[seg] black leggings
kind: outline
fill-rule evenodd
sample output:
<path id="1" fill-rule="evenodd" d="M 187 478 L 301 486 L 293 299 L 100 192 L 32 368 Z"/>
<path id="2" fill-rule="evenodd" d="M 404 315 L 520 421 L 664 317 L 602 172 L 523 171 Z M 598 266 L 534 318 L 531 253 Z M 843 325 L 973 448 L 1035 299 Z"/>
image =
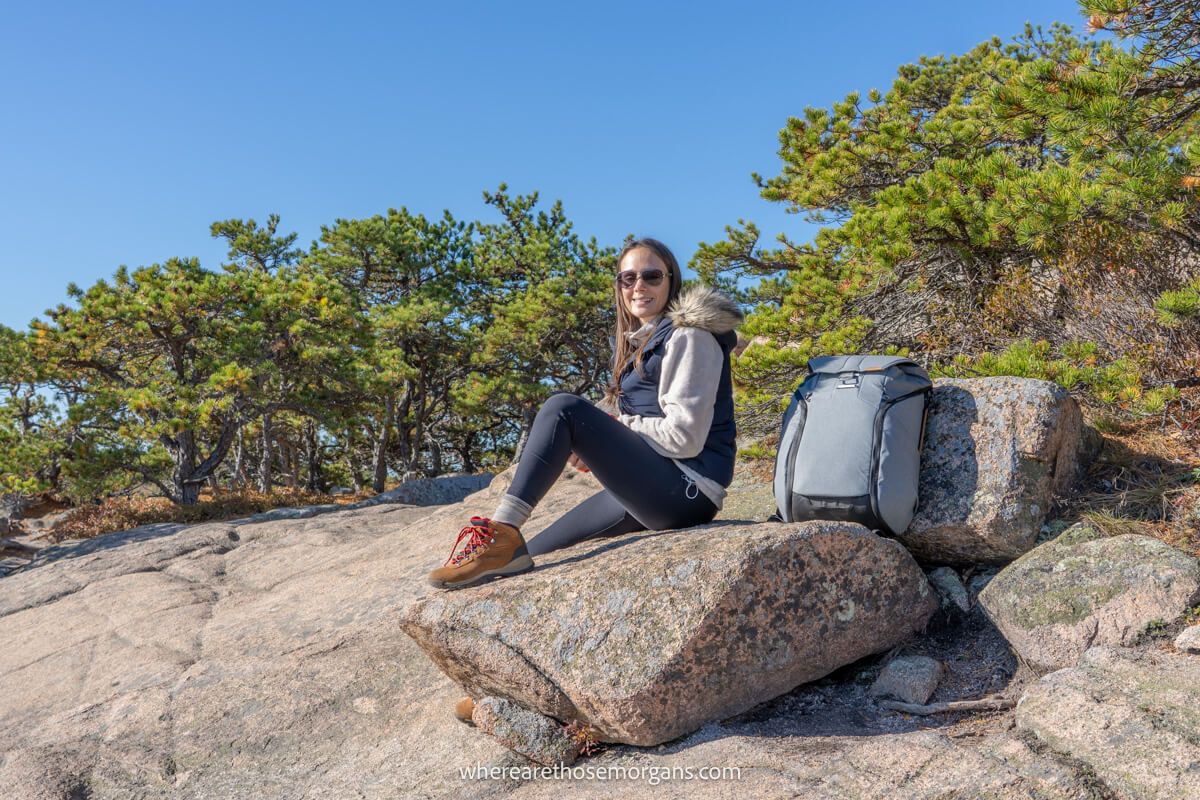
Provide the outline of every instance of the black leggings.
<path id="1" fill-rule="evenodd" d="M 607 536 L 650 529 L 661 530 L 689 527 L 710 522 L 719 510 L 669 458 L 658 453 L 639 435 L 582 397 L 562 392 L 551 396 L 540 409 L 534 421 L 513 480 L 507 492 L 535 507 L 559 477 L 572 450 L 605 488 L 583 502 L 528 541 L 529 554 L 536 556 L 594 536 Z"/>

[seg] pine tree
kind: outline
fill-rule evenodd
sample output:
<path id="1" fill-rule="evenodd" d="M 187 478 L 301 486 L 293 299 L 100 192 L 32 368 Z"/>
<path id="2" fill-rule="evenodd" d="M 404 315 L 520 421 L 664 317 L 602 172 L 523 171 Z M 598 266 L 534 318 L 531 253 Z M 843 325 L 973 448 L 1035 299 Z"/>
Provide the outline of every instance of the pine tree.
<path id="1" fill-rule="evenodd" d="M 438 424 L 448 412 L 451 385 L 463 377 L 470 350 L 464 321 L 461 271 L 470 251 L 471 226 L 455 221 L 448 211 L 434 223 L 403 208 L 361 220 L 339 220 L 323 229 L 305 263 L 338 281 L 352 297 L 358 326 L 369 344 L 346 355 L 357 373 L 352 394 L 342 396 L 347 424 L 361 432 L 369 450 L 372 489 L 382 491 L 390 466 L 402 474 L 418 469 L 422 454 L 437 450 Z"/>
<path id="2" fill-rule="evenodd" d="M 308 392 L 336 361 L 346 327 L 340 318 L 346 308 L 338 284 L 288 269 L 275 275 L 259 270 L 206 271 L 196 259 L 175 259 L 130 271 L 122 265 L 111 284 L 103 279 L 85 291 L 72 284 L 67 291 L 78 307 L 61 304 L 49 313 L 50 322 L 35 322 L 35 356 L 87 379 L 87 391 L 69 409 L 70 416 L 102 440 L 86 466 L 95 475 L 125 474 L 155 484 L 165 496 L 182 505 L 196 502 L 200 489 L 225 458 L 241 427 L 255 417 L 284 407 L 304 411 Z"/>
<path id="3" fill-rule="evenodd" d="M 594 238 L 585 243 L 575 234 L 559 200 L 547 211 L 535 211 L 539 194 L 510 196 L 503 182 L 495 193 L 484 192 L 484 200 L 502 215 L 502 222 L 479 224 L 480 238 L 474 249 L 468 307 L 469 318 L 480 337 L 469 381 L 455 392 L 460 413 L 485 427 L 497 422 L 520 435 L 518 454 L 538 408 L 556 390 L 584 395 L 596 391 L 603 383 L 610 349 L 606 337 L 615 325 L 612 284 L 615 250 L 598 246 Z"/>
<path id="4" fill-rule="evenodd" d="M 852 93 L 829 109 L 809 108 L 780 132 L 781 174 L 769 179 L 754 175 L 764 197 L 824 225 L 811 243 L 797 244 L 781 236 L 782 249 L 759 249 L 757 227 L 743 220 L 724 242 L 702 246 L 692 264 L 704 277 L 728 282 L 747 275 L 766 279 L 741 295 L 756 307 L 743 330 L 756 341 L 737 362 L 743 414 L 773 420 L 779 403 L 799 379 L 808 356 L 833 352 L 908 350 L 935 364 L 1002 349 L 1025 339 L 1047 340 L 1056 349 L 1080 340 L 1098 345 L 1097 357 L 1114 362 L 1126 356 L 1144 361 L 1146 380 L 1163 380 L 1195 353 L 1157 324 L 1156 301 L 1198 275 L 1192 229 L 1199 214 L 1195 196 L 1181 180 L 1188 170 L 1187 125 L 1171 132 L 1150 130 L 1155 106 L 1128 92 L 1129 60 L 1112 43 L 1081 40 L 1058 24 L 1048 34 L 1031 27 L 1009 44 L 994 38 L 961 55 L 927 58 L 902 67 L 888 92 Z"/>

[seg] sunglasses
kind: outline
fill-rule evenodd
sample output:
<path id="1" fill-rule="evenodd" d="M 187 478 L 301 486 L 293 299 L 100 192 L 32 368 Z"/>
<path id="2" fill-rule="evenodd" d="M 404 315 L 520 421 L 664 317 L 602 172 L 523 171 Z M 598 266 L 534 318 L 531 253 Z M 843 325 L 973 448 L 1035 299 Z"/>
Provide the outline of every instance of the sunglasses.
<path id="1" fill-rule="evenodd" d="M 618 273 L 615 277 L 615 281 L 620 288 L 628 289 L 632 288 L 636 285 L 637 279 L 640 276 L 644 283 L 649 286 L 659 286 L 665 276 L 664 270 L 654 268 L 639 272 L 635 270 L 628 270 Z"/>

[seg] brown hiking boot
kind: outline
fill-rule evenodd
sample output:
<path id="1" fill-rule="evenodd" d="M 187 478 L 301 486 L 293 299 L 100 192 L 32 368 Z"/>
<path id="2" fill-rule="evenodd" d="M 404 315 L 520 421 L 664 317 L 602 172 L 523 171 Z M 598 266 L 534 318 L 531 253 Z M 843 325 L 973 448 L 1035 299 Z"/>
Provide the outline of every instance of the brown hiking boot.
<path id="1" fill-rule="evenodd" d="M 460 721 L 473 724 L 473 712 L 475 704 L 471 697 L 466 696 L 457 703 L 454 710 L 455 717 Z"/>
<path id="2" fill-rule="evenodd" d="M 517 528 L 502 522 L 494 522 L 487 518 L 472 517 L 469 524 L 460 531 L 450 555 L 444 565 L 432 571 L 427 578 L 433 587 L 446 589 L 459 588 L 475 584 L 489 578 L 516 574 L 531 570 L 534 564 L 527 551 L 525 541 Z M 462 552 L 455 555 L 454 551 L 466 537 L 467 543 Z"/>

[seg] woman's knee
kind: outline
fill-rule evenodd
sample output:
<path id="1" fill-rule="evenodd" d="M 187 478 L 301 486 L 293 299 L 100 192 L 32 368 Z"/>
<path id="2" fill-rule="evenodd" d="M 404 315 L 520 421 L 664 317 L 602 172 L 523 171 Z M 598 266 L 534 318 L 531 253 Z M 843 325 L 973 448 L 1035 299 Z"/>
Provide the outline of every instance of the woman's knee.
<path id="1" fill-rule="evenodd" d="M 539 414 L 546 415 L 570 414 L 584 405 L 591 405 L 586 399 L 576 394 L 565 392 L 560 392 L 550 396 L 541 407 Z"/>

